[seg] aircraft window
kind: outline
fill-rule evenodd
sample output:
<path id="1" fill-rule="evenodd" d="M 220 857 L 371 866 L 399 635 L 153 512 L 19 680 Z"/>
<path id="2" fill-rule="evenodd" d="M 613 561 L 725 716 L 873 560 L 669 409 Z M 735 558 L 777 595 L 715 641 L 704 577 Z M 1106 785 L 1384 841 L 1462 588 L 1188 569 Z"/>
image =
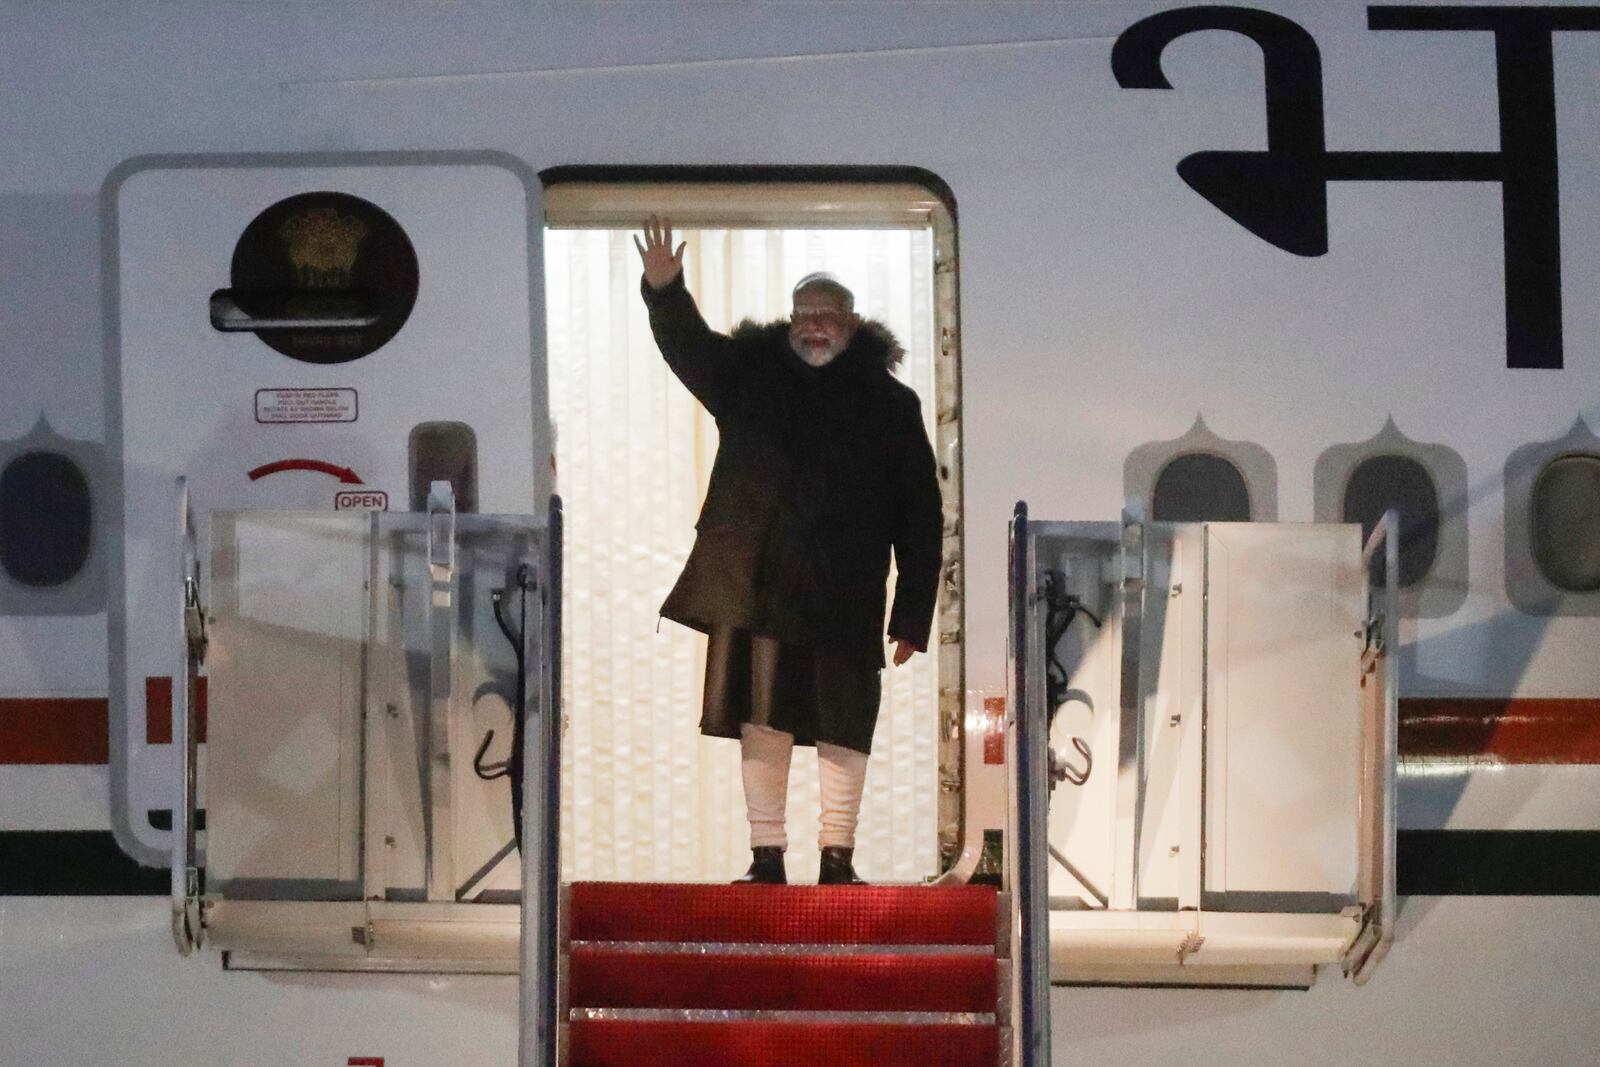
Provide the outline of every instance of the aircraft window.
<path id="1" fill-rule="evenodd" d="M 0 473 L 0 563 L 11 580 L 36 588 L 58 587 L 71 580 L 82 570 L 92 548 L 92 506 L 88 481 L 83 471 L 70 458 L 57 452 L 35 451 L 16 456 Z"/>
<path id="2" fill-rule="evenodd" d="M 471 513 L 477 511 L 477 454 L 475 433 L 467 424 L 459 422 L 428 422 L 414 426 L 410 436 L 410 511 L 426 511 L 429 487 L 433 481 L 448 481 L 452 484 L 458 513 Z"/>
<path id="3" fill-rule="evenodd" d="M 1353 470 L 1345 487 L 1342 514 L 1343 522 L 1360 522 L 1366 539 L 1387 509 L 1394 508 L 1399 512 L 1401 532 L 1399 586 L 1408 587 L 1425 578 L 1432 569 L 1437 558 L 1440 515 L 1438 490 L 1426 467 L 1414 458 L 1398 455 L 1379 455 L 1364 460 Z M 1382 565 L 1374 560 L 1375 571 Z"/>
<path id="4" fill-rule="evenodd" d="M 1570 454 L 1553 459 L 1539 474 L 1532 491 L 1531 510 L 1532 553 L 1536 562 L 1547 581 L 1567 592 L 1592 592 L 1600 589 L 1600 464 L 1600 454 Z"/>
<path id="5" fill-rule="evenodd" d="M 1226 458 L 1215 454 L 1194 452 L 1176 456 L 1164 466 L 1157 478 L 1152 496 L 1151 516 L 1153 520 L 1177 522 L 1225 521 L 1250 521 L 1250 493 L 1243 475 L 1237 466 Z"/>

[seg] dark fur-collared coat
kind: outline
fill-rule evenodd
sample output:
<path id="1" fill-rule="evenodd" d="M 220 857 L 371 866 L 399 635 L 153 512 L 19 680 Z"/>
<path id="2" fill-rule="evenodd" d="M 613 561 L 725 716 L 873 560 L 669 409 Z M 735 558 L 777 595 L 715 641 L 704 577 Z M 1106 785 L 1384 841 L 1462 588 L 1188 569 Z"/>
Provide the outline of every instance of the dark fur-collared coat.
<path id="1" fill-rule="evenodd" d="M 864 322 L 841 354 L 820 369 L 806 364 L 788 343 L 788 321 L 741 325 L 730 338 L 709 329 L 680 277 L 659 291 L 641 283 L 654 336 L 671 369 L 716 419 L 720 441 L 693 549 L 674 588 L 661 607 L 662 616 L 704 632 L 730 625 L 798 645 L 825 646 L 881 668 L 886 636 L 927 649 L 941 570 L 941 493 L 917 394 L 891 374 L 903 351 L 882 324 Z M 891 549 L 898 569 L 892 612 L 885 631 L 885 604 Z"/>

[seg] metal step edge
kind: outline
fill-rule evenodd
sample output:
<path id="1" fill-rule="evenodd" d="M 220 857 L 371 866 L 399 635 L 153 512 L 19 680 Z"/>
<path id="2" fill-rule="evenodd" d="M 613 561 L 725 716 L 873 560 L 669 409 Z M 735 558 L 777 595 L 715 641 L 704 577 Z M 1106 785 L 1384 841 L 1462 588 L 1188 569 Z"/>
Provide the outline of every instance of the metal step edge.
<path id="1" fill-rule="evenodd" d="M 692 942 L 573 940 L 563 946 L 563 955 L 573 950 L 594 949 L 642 954 L 813 956 L 860 956 L 883 955 L 936 956 L 955 955 L 994 956 L 994 948 L 986 945 L 957 944 L 951 945 L 849 944 L 805 944 L 742 942 Z"/>
<path id="2" fill-rule="evenodd" d="M 996 1026 L 995 1013 L 922 1012 L 858 1012 L 827 1010 L 820 1011 L 765 1009 L 698 1009 L 572 1008 L 568 1020 L 574 1024 L 586 1021 L 724 1023 L 756 1022 L 820 1025 Z"/>

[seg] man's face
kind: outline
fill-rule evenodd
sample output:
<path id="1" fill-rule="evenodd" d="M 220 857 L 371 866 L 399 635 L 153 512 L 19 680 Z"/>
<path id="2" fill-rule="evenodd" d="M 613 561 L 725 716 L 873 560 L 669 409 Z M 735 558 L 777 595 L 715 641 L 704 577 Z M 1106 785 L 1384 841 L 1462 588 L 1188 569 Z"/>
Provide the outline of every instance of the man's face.
<path id="1" fill-rule="evenodd" d="M 823 366 L 839 355 L 849 344 L 859 320 L 847 310 L 841 298 L 825 290 L 807 289 L 795 295 L 789 337 L 791 347 L 804 361 L 813 366 Z"/>

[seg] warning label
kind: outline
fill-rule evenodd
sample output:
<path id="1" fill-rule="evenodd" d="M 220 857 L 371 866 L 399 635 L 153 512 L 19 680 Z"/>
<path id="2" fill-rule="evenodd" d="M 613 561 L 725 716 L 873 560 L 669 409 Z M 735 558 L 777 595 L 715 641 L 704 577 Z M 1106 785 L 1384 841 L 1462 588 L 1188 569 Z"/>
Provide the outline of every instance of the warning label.
<path id="1" fill-rule="evenodd" d="M 346 423 L 358 421 L 358 394 L 354 388 L 282 388 L 278 389 L 258 389 L 255 394 L 255 419 L 261 424 Z"/>
<path id="2" fill-rule="evenodd" d="M 335 494 L 335 510 L 367 510 L 388 511 L 388 497 L 385 491 L 361 489 L 363 490 L 343 490 Z"/>

